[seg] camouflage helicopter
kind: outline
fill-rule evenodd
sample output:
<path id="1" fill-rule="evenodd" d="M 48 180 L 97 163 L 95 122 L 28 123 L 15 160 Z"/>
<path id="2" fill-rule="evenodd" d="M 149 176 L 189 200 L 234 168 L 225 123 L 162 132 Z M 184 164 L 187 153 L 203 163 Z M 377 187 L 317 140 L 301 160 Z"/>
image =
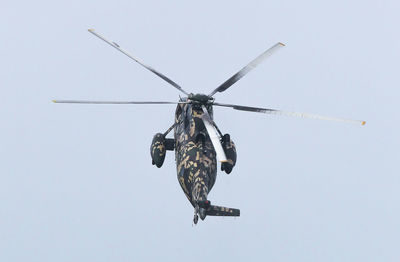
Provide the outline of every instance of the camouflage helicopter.
<path id="1" fill-rule="evenodd" d="M 322 116 L 313 114 L 294 112 L 290 112 L 272 109 L 221 103 L 217 103 L 213 97 L 218 92 L 223 92 L 235 83 L 264 60 L 279 49 L 285 45 L 281 43 L 277 43 L 257 57 L 209 94 L 195 94 L 186 92 L 181 86 L 153 68 L 143 63 L 125 51 L 116 43 L 108 40 L 90 28 L 88 31 L 138 63 L 164 80 L 183 93 L 186 97 L 180 97 L 179 102 L 153 101 L 95 101 L 73 100 L 52 100 L 56 103 L 97 104 L 176 104 L 175 119 L 173 124 L 165 133 L 157 133 L 153 138 L 150 149 L 152 164 L 160 168 L 163 164 L 167 151 L 175 151 L 175 156 L 178 180 L 183 191 L 194 209 L 193 223 L 197 224 L 199 216 L 203 220 L 208 216 L 240 216 L 240 209 L 212 205 L 208 198 L 208 194 L 211 190 L 215 182 L 217 174 L 217 157 L 221 164 L 221 170 L 228 174 L 231 173 L 237 158 L 235 145 L 228 134 L 222 134 L 213 119 L 213 106 L 227 107 L 244 111 L 309 118 L 364 124 L 364 121 Z M 174 129 L 174 139 L 165 137 Z"/>

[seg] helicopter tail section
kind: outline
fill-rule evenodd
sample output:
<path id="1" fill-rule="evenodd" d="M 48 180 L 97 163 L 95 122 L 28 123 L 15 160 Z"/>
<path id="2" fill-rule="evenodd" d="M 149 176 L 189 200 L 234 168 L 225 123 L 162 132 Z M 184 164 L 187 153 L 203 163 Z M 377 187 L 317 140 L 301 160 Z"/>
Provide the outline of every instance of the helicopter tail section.
<path id="1" fill-rule="evenodd" d="M 199 201 L 195 207 L 195 211 L 193 221 L 194 224 L 197 224 L 199 216 L 200 215 L 201 220 L 203 220 L 208 216 L 222 216 L 239 217 L 240 215 L 240 210 L 238 209 L 219 206 L 211 205 L 211 203 L 208 199 L 204 201 Z"/>
<path id="2" fill-rule="evenodd" d="M 208 216 L 240 216 L 240 210 L 238 209 L 225 207 L 213 205 L 210 204 L 212 203 L 208 200 L 204 201 L 199 201 L 198 204 L 201 209 L 205 210 L 205 215 Z"/>
<path id="3" fill-rule="evenodd" d="M 240 211 L 239 209 L 223 207 L 221 206 L 210 205 L 210 206 L 206 211 L 206 215 L 209 216 L 233 216 L 237 217 L 240 216 Z"/>

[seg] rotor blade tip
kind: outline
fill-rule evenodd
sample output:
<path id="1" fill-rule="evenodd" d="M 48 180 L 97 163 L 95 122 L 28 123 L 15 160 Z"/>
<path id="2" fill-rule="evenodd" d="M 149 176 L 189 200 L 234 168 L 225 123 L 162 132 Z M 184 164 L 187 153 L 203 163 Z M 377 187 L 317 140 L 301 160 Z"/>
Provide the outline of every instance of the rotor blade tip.
<path id="1" fill-rule="evenodd" d="M 365 125 L 366 123 L 366 121 L 362 121 L 362 123 L 360 124 Z"/>
<path id="2" fill-rule="evenodd" d="M 52 100 L 53 104 L 54 103 L 58 102 L 56 100 Z"/>
<path id="3" fill-rule="evenodd" d="M 91 28 L 87 30 L 90 32 L 93 32 L 95 30 Z"/>
<path id="4" fill-rule="evenodd" d="M 282 46 L 285 46 L 285 44 L 280 42 L 278 43 Z"/>

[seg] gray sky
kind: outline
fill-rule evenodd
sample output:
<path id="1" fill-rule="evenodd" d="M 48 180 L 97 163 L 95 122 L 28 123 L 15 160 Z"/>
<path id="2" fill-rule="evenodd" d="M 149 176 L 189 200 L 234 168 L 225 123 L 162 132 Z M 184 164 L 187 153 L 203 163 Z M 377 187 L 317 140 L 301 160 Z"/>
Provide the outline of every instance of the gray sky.
<path id="1" fill-rule="evenodd" d="M 179 261 L 185 259 L 192 261 L 244 261 L 400 261 L 399 160 L 399 60 L 399 4 L 395 1 L 230 1 L 201 1 L 194 4 L 187 1 L 12 1 L 4 0 L 0 10 L 0 120 L 0 261 Z M 242 216 L 236 219 L 210 217 L 195 227 L 191 226 L 193 210 L 180 188 L 176 177 L 174 157 L 170 152 L 162 169 L 152 167 L 149 151 L 152 135 L 167 129 L 173 121 L 174 106 L 133 106 L 59 105 L 51 103 L 51 99 L 141 100 L 177 100 L 180 92 L 86 31 L 93 28 L 168 76 L 189 91 L 208 93 L 262 52 L 280 40 L 287 45 L 228 90 L 215 96 L 218 101 L 366 120 L 367 126 L 272 116 L 215 108 L 215 119 L 221 129 L 231 135 L 238 148 L 238 164 L 231 175 L 219 174 L 215 187 L 209 196 L 212 203 L 240 208 Z"/>

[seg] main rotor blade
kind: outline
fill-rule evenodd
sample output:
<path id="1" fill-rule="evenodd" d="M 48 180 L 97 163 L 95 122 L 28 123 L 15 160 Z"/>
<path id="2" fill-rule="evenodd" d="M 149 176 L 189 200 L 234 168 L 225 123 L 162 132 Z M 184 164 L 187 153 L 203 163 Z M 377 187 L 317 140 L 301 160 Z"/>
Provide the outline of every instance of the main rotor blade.
<path id="1" fill-rule="evenodd" d="M 217 155 L 218 158 L 220 162 L 226 162 L 228 161 L 225 154 L 224 150 L 222 147 L 220 138 L 221 139 L 216 131 L 211 119 L 205 106 L 203 104 L 202 108 L 203 112 L 202 119 L 210 138 Z"/>
<path id="2" fill-rule="evenodd" d="M 216 92 L 223 92 L 239 80 L 250 71 L 257 66 L 265 59 L 270 56 L 270 55 L 281 47 L 285 46 L 284 44 L 279 42 L 270 48 L 253 60 L 230 78 L 209 94 L 209 97 L 213 96 Z"/>
<path id="3" fill-rule="evenodd" d="M 182 92 L 186 95 L 189 95 L 186 91 L 182 89 L 182 87 L 161 73 L 157 71 L 153 68 L 143 63 L 136 58 L 131 55 L 124 50 L 117 44 L 108 40 L 101 35 L 97 33 L 96 33 L 94 29 L 88 29 L 89 32 L 96 36 L 110 45 L 130 58 L 141 65 L 155 74 L 176 88 Z"/>
<path id="4" fill-rule="evenodd" d="M 155 101 L 139 101 L 141 102 L 133 101 L 97 101 L 79 100 L 51 100 L 55 103 L 65 103 L 84 104 L 186 104 L 190 102 L 173 102 Z"/>
<path id="5" fill-rule="evenodd" d="M 299 117 L 306 118 L 335 121 L 353 123 L 364 125 L 365 125 L 365 121 L 340 118 L 323 116 L 314 114 L 295 112 L 290 112 L 272 109 L 262 108 L 244 106 L 238 105 L 226 104 L 218 103 L 214 103 L 213 105 L 225 107 L 229 107 L 238 110 L 246 111 L 263 113 L 268 114 L 282 115 Z"/>

